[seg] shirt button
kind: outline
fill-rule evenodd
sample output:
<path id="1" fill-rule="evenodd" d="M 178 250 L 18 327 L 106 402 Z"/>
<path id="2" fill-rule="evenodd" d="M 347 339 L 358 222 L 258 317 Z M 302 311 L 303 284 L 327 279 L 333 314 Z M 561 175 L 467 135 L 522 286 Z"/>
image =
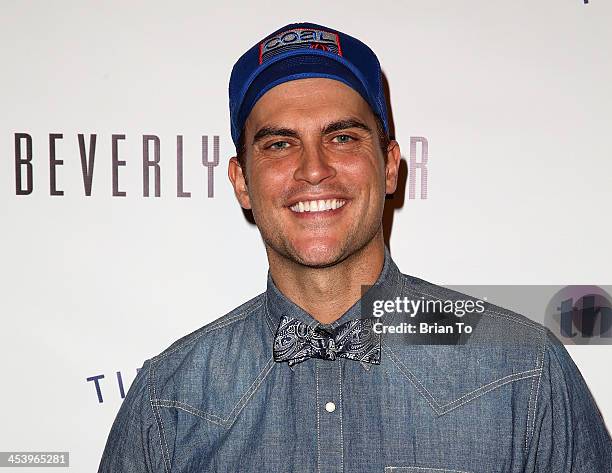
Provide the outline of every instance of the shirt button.
<path id="1" fill-rule="evenodd" d="M 331 402 L 327 402 L 329 403 L 326 403 L 325 408 L 330 413 L 335 411 L 336 407 L 335 403 Z"/>

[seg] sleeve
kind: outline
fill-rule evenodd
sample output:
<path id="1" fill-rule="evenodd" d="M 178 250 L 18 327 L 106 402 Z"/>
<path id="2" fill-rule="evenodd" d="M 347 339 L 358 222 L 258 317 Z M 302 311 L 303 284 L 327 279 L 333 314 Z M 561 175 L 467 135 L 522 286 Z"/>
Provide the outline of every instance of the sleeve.
<path id="1" fill-rule="evenodd" d="M 148 382 L 150 360 L 146 360 L 130 387 L 111 428 L 99 466 L 98 473 L 152 473 L 160 471 L 156 466 L 160 464 L 156 457 L 159 450 L 154 448 L 159 445 L 159 438 L 158 429 L 149 399 L 147 380 Z"/>
<path id="2" fill-rule="evenodd" d="M 536 389 L 536 406 L 533 419 L 533 431 L 527 455 L 528 461 L 526 471 L 540 473 L 548 472 L 563 473 L 612 473 L 612 442 L 601 414 L 579 370 L 564 346 L 549 329 L 546 329 L 546 340 L 543 361 L 543 369 L 540 382 Z"/>

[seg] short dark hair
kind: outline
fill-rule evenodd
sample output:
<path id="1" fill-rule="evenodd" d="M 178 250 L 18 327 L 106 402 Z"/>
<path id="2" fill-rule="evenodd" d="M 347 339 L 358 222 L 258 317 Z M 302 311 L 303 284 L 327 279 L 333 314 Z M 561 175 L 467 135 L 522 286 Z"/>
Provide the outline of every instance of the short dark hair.
<path id="1" fill-rule="evenodd" d="M 387 162 L 387 150 L 391 140 L 388 133 L 385 131 L 383 123 L 379 116 L 375 114 L 375 118 L 380 149 L 381 149 L 385 163 Z M 243 175 L 246 183 L 247 179 L 246 174 L 246 152 L 244 127 L 240 135 L 239 141 L 236 147 L 236 156 L 239 164 L 243 171 Z"/>

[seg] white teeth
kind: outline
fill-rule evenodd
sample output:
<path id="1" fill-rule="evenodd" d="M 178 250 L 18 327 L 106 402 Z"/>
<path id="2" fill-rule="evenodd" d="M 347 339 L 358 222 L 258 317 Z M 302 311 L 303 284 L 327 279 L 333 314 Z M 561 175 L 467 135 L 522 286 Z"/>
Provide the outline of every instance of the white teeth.
<path id="1" fill-rule="evenodd" d="M 291 210 L 297 213 L 308 212 L 319 212 L 331 210 L 334 210 L 343 206 L 347 202 L 341 199 L 327 199 L 329 200 L 307 201 L 302 201 L 298 202 L 290 207 Z"/>

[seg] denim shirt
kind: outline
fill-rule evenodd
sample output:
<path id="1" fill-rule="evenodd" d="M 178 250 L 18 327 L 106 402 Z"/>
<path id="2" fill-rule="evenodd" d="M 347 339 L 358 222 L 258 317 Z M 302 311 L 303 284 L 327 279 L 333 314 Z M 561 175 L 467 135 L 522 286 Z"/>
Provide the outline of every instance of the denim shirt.
<path id="1" fill-rule="evenodd" d="M 273 361 L 273 338 L 282 315 L 287 314 L 315 327 L 320 323 L 279 292 L 268 272 L 267 291 L 173 344 L 159 355 L 146 361 L 130 388 L 111 429 L 98 473 L 276 472 L 357 473 L 409 472 L 413 473 L 612 472 L 612 444 L 601 415 L 581 375 L 565 348 L 548 329 L 518 314 L 488 304 L 469 339 L 462 345 L 432 345 L 404 342 L 399 335 L 383 334 L 380 365 L 339 358 L 328 360 L 312 358 L 290 367 L 287 362 Z M 401 296 L 446 300 L 466 296 L 401 273 L 385 248 L 384 267 L 374 287 L 389 299 Z M 360 316 L 359 301 L 330 326 L 334 327 Z"/>

